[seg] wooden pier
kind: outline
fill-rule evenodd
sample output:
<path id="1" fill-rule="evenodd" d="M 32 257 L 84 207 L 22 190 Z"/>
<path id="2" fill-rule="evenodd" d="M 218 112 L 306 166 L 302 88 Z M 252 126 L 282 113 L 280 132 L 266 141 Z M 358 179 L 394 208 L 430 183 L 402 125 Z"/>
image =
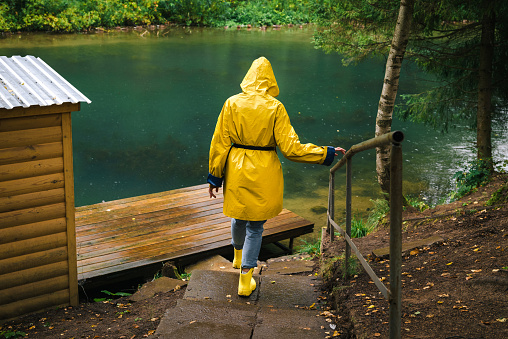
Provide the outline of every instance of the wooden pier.
<path id="1" fill-rule="evenodd" d="M 222 214 L 223 198 L 221 192 L 215 200 L 208 197 L 207 184 L 152 194 L 76 208 L 76 222 L 78 281 L 111 275 L 128 274 L 149 266 L 158 265 L 162 267 L 161 263 L 171 260 L 181 262 L 191 262 L 208 255 L 232 252 L 230 229 L 230 219 Z M 263 235 L 263 243 L 274 243 L 289 238 L 291 245 L 294 238 L 313 231 L 314 224 L 288 210 L 283 210 L 279 215 L 266 223 Z"/>

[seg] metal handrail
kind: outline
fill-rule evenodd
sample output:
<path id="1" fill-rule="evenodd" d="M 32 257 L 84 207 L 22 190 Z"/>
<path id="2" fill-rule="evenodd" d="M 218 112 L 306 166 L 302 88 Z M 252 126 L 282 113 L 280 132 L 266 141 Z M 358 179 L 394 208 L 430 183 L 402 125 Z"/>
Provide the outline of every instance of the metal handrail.
<path id="1" fill-rule="evenodd" d="M 348 279 L 349 258 L 352 249 L 369 276 L 390 304 L 390 339 L 400 338 L 401 316 L 401 277 L 402 243 L 401 239 L 402 227 L 402 151 L 400 143 L 405 139 L 402 131 L 394 131 L 365 141 L 351 147 L 336 165 L 330 169 L 329 192 L 327 219 L 327 229 L 330 237 L 330 241 L 334 241 L 334 229 L 338 230 L 346 239 L 345 262 L 346 278 Z M 391 144 L 390 163 L 390 289 L 388 290 L 372 269 L 351 239 L 351 208 L 352 186 L 352 158 L 355 154 L 363 151 Z M 342 229 L 334 220 L 335 184 L 335 172 L 346 164 L 346 230 Z"/>

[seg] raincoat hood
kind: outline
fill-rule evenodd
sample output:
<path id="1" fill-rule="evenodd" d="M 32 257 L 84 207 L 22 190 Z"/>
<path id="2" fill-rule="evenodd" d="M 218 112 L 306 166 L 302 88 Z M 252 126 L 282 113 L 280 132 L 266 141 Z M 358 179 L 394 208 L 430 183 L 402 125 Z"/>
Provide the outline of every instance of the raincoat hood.
<path id="1" fill-rule="evenodd" d="M 273 97 L 277 97 L 279 94 L 279 90 L 273 71 L 272 67 L 269 61 L 265 57 L 260 57 L 253 62 L 251 66 L 240 85 L 244 93 L 250 93 L 255 92 L 259 93 L 268 94 Z"/>

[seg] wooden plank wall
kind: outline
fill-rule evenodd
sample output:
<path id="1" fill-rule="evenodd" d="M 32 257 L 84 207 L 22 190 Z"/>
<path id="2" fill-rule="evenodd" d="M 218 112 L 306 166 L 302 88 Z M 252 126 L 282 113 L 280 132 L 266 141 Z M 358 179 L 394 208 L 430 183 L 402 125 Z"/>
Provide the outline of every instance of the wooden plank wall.
<path id="1" fill-rule="evenodd" d="M 75 245 L 72 158 L 72 143 L 70 113 L 3 118 L 0 111 L 0 320 L 8 319 L 56 305 L 77 305 L 78 300 Z"/>

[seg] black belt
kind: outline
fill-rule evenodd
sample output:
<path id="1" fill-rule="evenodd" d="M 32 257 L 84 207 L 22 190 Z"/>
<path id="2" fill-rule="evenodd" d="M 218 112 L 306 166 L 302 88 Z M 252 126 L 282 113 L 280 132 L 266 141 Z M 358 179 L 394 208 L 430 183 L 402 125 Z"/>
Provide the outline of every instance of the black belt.
<path id="1" fill-rule="evenodd" d="M 246 149 L 255 150 L 268 151 L 272 151 L 276 150 L 276 147 L 268 147 L 256 146 L 244 145 L 233 143 L 232 146 L 233 147 Z"/>

